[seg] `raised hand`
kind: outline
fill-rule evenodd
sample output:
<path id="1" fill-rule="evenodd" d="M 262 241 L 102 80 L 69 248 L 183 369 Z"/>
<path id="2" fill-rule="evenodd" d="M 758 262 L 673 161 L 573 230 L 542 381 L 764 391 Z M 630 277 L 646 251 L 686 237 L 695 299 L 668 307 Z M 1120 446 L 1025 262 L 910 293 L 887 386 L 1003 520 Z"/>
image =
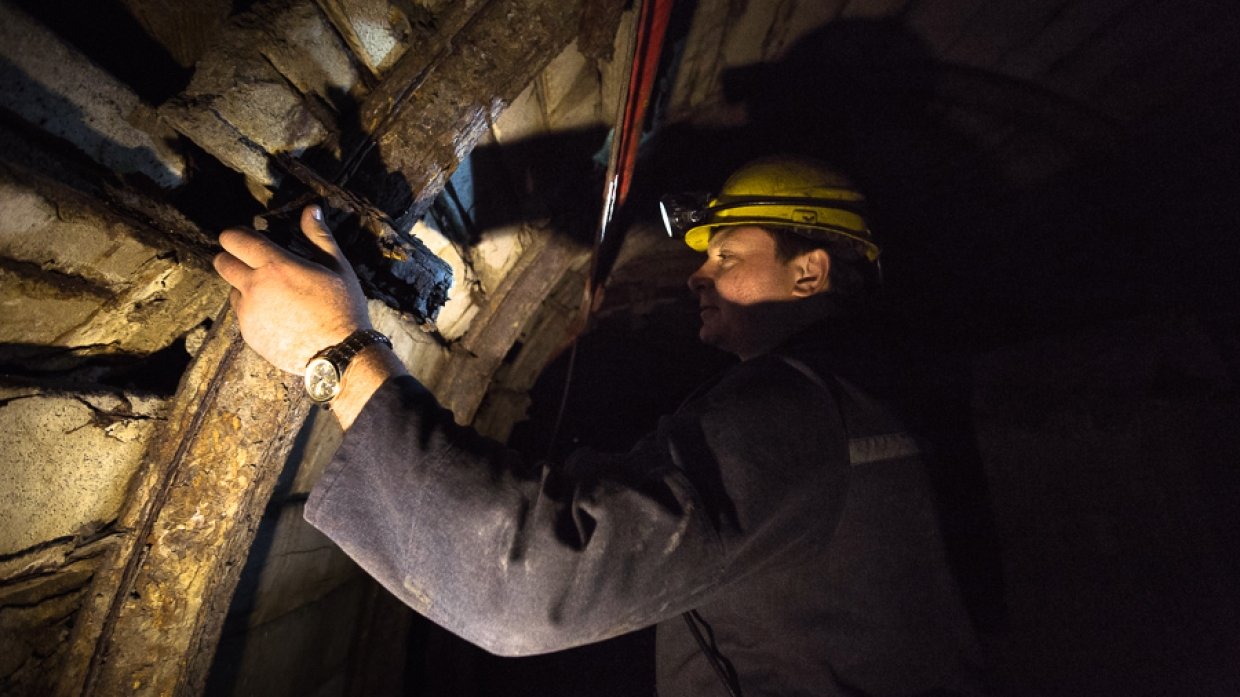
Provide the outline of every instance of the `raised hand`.
<path id="1" fill-rule="evenodd" d="M 342 340 L 355 330 L 370 327 L 365 298 L 355 275 L 322 219 L 322 210 L 317 206 L 306 206 L 300 218 L 301 231 L 322 254 L 321 263 L 296 256 L 279 247 L 263 236 L 237 229 L 224 230 L 219 239 L 224 250 L 214 258 L 214 268 L 233 288 L 230 300 L 237 314 L 243 338 L 261 356 L 284 371 L 300 375 L 311 357 L 317 352 Z"/>

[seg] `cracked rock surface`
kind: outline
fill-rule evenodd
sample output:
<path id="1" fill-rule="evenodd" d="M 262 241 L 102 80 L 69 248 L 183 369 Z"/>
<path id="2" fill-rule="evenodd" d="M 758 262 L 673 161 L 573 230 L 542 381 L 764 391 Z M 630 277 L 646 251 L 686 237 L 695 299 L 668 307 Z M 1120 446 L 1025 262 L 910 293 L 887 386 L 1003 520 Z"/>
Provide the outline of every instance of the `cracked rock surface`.
<path id="1" fill-rule="evenodd" d="M 62 392 L 30 387 L 0 386 L 0 493 L 0 545 L 0 556 L 13 555 L 47 540 L 71 536 L 83 530 L 96 528 L 117 516 L 129 481 L 140 463 L 155 422 L 163 416 L 165 403 L 157 398 L 130 393 L 101 391 L 88 393 Z"/>
<path id="2" fill-rule="evenodd" d="M 201 264 L 182 263 L 176 254 L 149 243 L 128 223 L 59 193 L 19 179 L 21 173 L 0 169 L 0 275 L 4 280 L 0 301 L 0 338 L 0 360 L 17 356 L 23 347 L 43 346 L 42 353 L 93 355 L 102 354 L 144 355 L 159 350 L 217 311 L 225 299 L 223 283 Z"/>

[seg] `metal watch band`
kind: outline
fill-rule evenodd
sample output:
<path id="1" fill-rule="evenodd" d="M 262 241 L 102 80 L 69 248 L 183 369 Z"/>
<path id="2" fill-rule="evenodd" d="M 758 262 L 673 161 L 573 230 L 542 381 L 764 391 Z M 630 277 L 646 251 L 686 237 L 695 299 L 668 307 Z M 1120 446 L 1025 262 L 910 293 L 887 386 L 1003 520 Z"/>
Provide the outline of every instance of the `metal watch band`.
<path id="1" fill-rule="evenodd" d="M 384 334 L 373 329 L 362 329 L 352 333 L 341 342 L 320 352 L 317 356 L 325 357 L 335 365 L 342 377 L 351 360 L 359 353 L 366 348 L 377 343 L 381 343 L 391 348 L 392 344 L 389 338 Z"/>
<path id="2" fill-rule="evenodd" d="M 321 405 L 326 406 L 342 391 L 345 372 L 354 357 L 369 346 L 380 343 L 392 348 L 392 343 L 388 337 L 374 329 L 356 330 L 339 343 L 316 353 L 307 364 L 303 380 L 307 391 L 311 399 Z"/>

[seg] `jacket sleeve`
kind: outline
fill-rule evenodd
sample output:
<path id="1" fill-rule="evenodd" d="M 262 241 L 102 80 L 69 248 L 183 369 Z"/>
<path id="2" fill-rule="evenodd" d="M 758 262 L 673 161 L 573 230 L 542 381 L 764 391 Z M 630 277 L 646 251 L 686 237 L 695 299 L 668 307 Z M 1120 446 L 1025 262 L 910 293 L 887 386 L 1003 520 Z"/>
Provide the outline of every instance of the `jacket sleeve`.
<path id="1" fill-rule="evenodd" d="M 783 541 L 812 529 L 804 514 L 807 509 L 830 519 L 840 503 L 844 467 L 823 465 L 822 451 L 838 459 L 844 436 L 833 433 L 822 396 L 782 370 L 783 381 L 754 376 L 721 384 L 669 417 L 625 455 L 576 452 L 561 466 L 522 462 L 513 452 L 460 426 L 412 377 L 390 380 L 374 395 L 347 433 L 342 446 L 307 502 L 306 517 L 395 595 L 427 618 L 491 652 L 503 655 L 529 655 L 594 642 L 649 625 L 695 606 L 728 579 L 779 554 Z M 796 412 L 812 407 L 819 430 L 791 440 Z"/>

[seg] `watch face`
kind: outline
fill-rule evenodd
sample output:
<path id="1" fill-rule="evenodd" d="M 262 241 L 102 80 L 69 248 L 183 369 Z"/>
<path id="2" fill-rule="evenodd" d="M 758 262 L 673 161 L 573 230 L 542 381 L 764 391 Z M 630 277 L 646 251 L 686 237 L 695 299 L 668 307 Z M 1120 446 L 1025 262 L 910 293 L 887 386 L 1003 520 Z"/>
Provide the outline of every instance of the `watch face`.
<path id="1" fill-rule="evenodd" d="M 327 358 L 319 357 L 311 360 L 307 365 L 304 379 L 306 389 L 311 399 L 317 402 L 327 402 L 336 396 L 340 390 L 340 376 L 335 366 Z"/>

